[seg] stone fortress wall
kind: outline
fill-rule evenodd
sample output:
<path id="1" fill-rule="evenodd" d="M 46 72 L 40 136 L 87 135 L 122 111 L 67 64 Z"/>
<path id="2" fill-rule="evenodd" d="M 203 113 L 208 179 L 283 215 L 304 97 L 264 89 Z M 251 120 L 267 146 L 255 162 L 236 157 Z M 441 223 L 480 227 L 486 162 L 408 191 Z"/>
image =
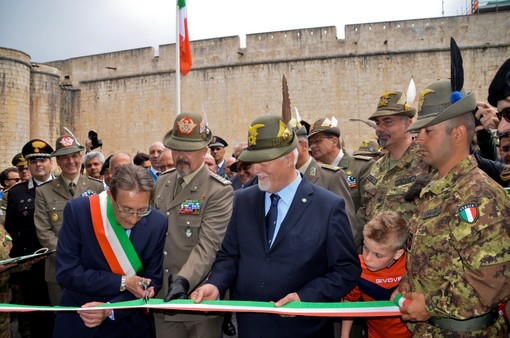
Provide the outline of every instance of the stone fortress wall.
<path id="1" fill-rule="evenodd" d="M 246 45 L 241 48 L 239 36 L 192 41 L 193 67 L 187 76 L 181 78 L 181 111 L 206 112 L 208 123 L 213 132 L 229 142 L 228 154 L 236 142 L 246 141 L 249 122 L 263 114 L 281 114 L 282 90 L 282 75 L 286 75 L 292 107 L 297 108 L 302 119 L 311 122 L 323 116 L 336 117 L 348 151 L 355 151 L 363 139 L 374 138 L 374 130 L 364 124 L 349 119 L 367 119 L 375 109 L 380 94 L 388 90 L 406 91 L 410 78 L 414 79 L 418 92 L 434 80 L 450 77 L 449 40 L 454 37 L 462 51 L 465 75 L 465 90 L 474 91 L 480 101 L 486 100 L 488 86 L 497 69 L 510 55 L 510 11 L 465 16 L 347 25 L 345 29 L 345 39 L 337 39 L 336 27 L 323 27 L 246 35 Z M 0 168 L 10 166 L 11 159 L 30 138 L 41 138 L 53 143 L 67 126 L 83 144 L 90 129 L 95 130 L 104 143 L 102 151 L 107 155 L 116 151 L 124 151 L 133 155 L 138 151 L 146 152 L 153 141 L 160 140 L 172 127 L 175 111 L 175 44 L 161 45 L 156 56 L 153 48 L 143 48 L 81 57 L 41 64 L 31 63 L 29 54 L 0 47 L 0 129 L 4 141 L 0 145 Z"/>

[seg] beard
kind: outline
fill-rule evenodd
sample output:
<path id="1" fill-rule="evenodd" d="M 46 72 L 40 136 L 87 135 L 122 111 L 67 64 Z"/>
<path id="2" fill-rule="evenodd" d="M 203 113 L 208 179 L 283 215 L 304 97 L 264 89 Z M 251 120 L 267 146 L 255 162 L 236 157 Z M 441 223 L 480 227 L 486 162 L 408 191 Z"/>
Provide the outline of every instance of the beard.
<path id="1" fill-rule="evenodd" d="M 191 173 L 191 169 L 190 164 L 188 161 L 184 160 L 178 160 L 176 163 L 176 169 L 179 175 L 181 176 L 185 176 Z"/>

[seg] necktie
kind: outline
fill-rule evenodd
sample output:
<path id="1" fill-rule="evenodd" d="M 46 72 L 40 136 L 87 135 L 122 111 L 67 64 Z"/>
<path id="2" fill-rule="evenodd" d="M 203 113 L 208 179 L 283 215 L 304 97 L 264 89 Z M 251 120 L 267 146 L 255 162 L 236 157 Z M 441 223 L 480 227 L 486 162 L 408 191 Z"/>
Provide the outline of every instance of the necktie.
<path id="1" fill-rule="evenodd" d="M 184 180 L 182 176 L 178 178 L 177 181 L 175 188 L 174 197 L 178 195 L 182 190 L 183 184 L 184 184 Z"/>
<path id="2" fill-rule="evenodd" d="M 268 214 L 266 216 L 266 232 L 268 244 L 268 248 L 270 248 L 272 244 L 272 240 L 275 230 L 277 221 L 278 211 L 277 205 L 281 197 L 275 194 L 273 194 L 270 196 L 271 202 L 271 206 L 270 206 Z"/>
<path id="3" fill-rule="evenodd" d="M 69 185 L 69 191 L 71 195 L 72 196 L 74 197 L 75 190 L 75 186 L 74 182 L 70 182 Z"/>

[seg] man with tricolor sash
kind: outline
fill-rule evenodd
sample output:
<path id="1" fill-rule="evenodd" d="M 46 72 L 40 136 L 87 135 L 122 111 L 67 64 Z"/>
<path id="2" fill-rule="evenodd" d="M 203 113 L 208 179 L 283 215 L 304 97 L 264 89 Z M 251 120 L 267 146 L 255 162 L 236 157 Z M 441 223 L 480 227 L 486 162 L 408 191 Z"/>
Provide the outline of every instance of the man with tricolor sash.
<path id="1" fill-rule="evenodd" d="M 154 183 L 148 172 L 143 167 L 128 164 L 118 168 L 112 176 L 109 190 L 100 194 L 74 199 L 67 204 L 64 210 L 64 222 L 59 235 L 57 250 L 57 281 L 64 287 L 59 306 L 70 306 L 92 307 L 105 303 L 112 303 L 141 298 L 148 300 L 158 292 L 162 285 L 162 276 L 163 250 L 167 228 L 167 221 L 165 216 L 150 207 L 154 194 Z M 55 323 L 54 337 L 152 337 L 152 316 L 141 309 L 119 310 L 100 309 L 74 312 L 58 312 Z"/>

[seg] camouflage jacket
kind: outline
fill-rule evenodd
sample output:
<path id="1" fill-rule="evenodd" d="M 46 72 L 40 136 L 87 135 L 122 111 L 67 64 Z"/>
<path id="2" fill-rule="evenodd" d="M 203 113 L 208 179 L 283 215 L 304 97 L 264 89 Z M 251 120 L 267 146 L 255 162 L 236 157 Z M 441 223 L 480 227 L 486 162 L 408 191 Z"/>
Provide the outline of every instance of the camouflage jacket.
<path id="1" fill-rule="evenodd" d="M 410 284 L 411 290 L 424 294 L 428 313 L 434 317 L 450 317 L 458 319 L 467 319 L 485 314 L 510 298 L 510 199 L 505 190 L 479 169 L 473 157 L 469 156 L 458 164 L 442 179 L 436 174 L 430 183 L 421 191 L 419 203 L 409 223 L 412 242 L 407 262 L 407 274 L 402 280 Z M 414 337 L 457 337 L 462 335 L 453 335 L 424 322 L 409 325 Z M 501 318 L 497 323 L 483 330 L 472 332 L 461 337 L 501 337 L 502 324 Z"/>
<path id="2" fill-rule="evenodd" d="M 405 202 L 404 196 L 418 177 L 426 175 L 431 171 L 430 167 L 425 163 L 419 150 L 419 146 L 413 142 L 406 151 L 393 168 L 390 169 L 390 154 L 386 154 L 375 163 L 366 181 L 364 198 L 366 207 L 365 213 L 366 217 L 366 222 L 370 221 L 374 216 L 383 211 L 390 210 L 400 212 L 406 220 L 410 219 L 416 207 L 415 202 Z"/>

